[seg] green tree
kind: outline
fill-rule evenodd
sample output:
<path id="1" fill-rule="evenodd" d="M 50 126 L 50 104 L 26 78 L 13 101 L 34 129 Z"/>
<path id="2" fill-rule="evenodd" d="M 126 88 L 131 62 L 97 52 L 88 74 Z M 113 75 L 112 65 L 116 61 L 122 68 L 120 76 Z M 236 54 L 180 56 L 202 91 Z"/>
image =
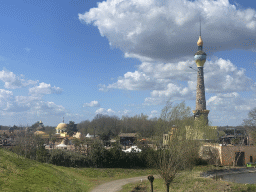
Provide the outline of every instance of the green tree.
<path id="1" fill-rule="evenodd" d="M 72 141 L 75 147 L 76 152 L 79 147 L 79 152 L 80 150 L 81 141 L 79 139 L 75 138 L 76 139 L 72 139 L 74 140 Z"/>
<path id="2" fill-rule="evenodd" d="M 76 125 L 74 121 L 69 121 L 69 124 L 67 126 L 67 133 L 69 136 L 73 136 L 74 132 L 77 132 L 78 131 L 77 127 L 77 123 Z"/>
<path id="3" fill-rule="evenodd" d="M 53 145 L 53 149 L 54 149 L 55 143 L 57 140 L 56 136 L 52 135 L 50 135 L 50 141 L 51 141 Z"/>
<path id="4" fill-rule="evenodd" d="M 37 146 L 36 153 L 36 160 L 40 162 L 47 162 L 50 156 L 49 152 L 45 148 L 44 140 L 41 138 L 39 137 L 41 136 L 36 136 L 36 139 L 35 137 Z"/>

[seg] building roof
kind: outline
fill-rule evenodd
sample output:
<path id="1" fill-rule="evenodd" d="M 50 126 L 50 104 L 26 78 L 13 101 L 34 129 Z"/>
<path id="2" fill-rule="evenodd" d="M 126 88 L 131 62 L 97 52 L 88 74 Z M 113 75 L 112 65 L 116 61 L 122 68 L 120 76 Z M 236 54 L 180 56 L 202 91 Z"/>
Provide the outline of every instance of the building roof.
<path id="1" fill-rule="evenodd" d="M 46 133 L 42 131 L 37 131 L 33 133 L 35 134 L 33 135 L 39 135 L 43 138 L 49 138 L 49 134 Z"/>
<path id="2" fill-rule="evenodd" d="M 41 135 L 46 135 L 48 134 L 42 131 L 37 131 L 35 132 L 34 133 L 34 134 Z"/>
<path id="3" fill-rule="evenodd" d="M 66 129 L 67 129 L 67 124 L 63 123 L 59 123 L 61 124 L 57 124 L 59 125 L 55 128 L 58 129 L 62 129 L 60 130 L 64 129 L 63 130 Z"/>
<path id="4" fill-rule="evenodd" d="M 120 132 L 119 137 L 137 137 L 137 134 L 135 133 L 121 133 Z"/>

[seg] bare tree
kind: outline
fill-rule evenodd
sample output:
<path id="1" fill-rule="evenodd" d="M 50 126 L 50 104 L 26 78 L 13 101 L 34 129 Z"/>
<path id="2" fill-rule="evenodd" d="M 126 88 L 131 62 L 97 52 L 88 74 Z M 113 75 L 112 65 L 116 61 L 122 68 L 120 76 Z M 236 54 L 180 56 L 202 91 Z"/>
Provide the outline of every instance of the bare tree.
<path id="1" fill-rule="evenodd" d="M 193 122 L 191 111 L 189 107 L 186 107 L 184 102 L 183 102 L 173 107 L 169 102 L 162 111 L 162 117 L 164 122 L 161 122 L 163 127 L 165 125 L 167 130 L 171 128 L 174 124 L 177 128 L 170 139 L 168 144 L 166 147 L 159 150 L 157 155 L 156 162 L 156 166 L 158 171 L 160 175 L 164 180 L 166 185 L 167 192 L 169 192 L 169 188 L 171 183 L 180 171 L 186 169 L 190 169 L 193 167 L 195 160 L 198 156 L 199 148 L 199 143 L 195 140 L 190 140 L 186 139 L 186 131 L 185 126 L 194 126 L 194 120 Z"/>
<path id="2" fill-rule="evenodd" d="M 199 148 L 197 143 L 198 142 L 181 139 L 180 140 L 177 136 L 176 138 L 172 138 L 168 146 L 168 148 L 162 149 L 159 150 L 158 153 L 156 165 L 158 171 L 160 175 L 164 180 L 166 185 L 167 192 L 169 192 L 169 188 L 171 183 L 179 172 L 182 170 L 187 169 L 191 169 L 193 166 L 198 153 L 198 148 Z"/>

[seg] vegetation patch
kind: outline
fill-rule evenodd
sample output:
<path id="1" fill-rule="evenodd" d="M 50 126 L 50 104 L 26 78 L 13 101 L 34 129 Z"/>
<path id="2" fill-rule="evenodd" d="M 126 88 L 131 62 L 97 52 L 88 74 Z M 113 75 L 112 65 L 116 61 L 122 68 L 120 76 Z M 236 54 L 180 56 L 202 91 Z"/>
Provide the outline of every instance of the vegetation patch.
<path id="1" fill-rule="evenodd" d="M 241 184 L 218 180 L 217 181 L 209 178 L 204 178 L 200 177 L 200 172 L 212 170 L 215 167 L 211 166 L 197 166 L 191 171 L 184 171 L 177 175 L 173 181 L 170 185 L 170 191 L 177 192 L 214 192 L 218 191 L 221 192 L 225 191 L 240 192 L 251 192 L 256 191 L 256 185 L 254 184 Z M 150 182 L 148 181 L 144 181 L 144 182 L 129 184 L 123 186 L 122 192 L 141 191 L 141 192 L 144 191 L 139 189 L 136 191 L 135 187 L 139 186 L 143 186 L 146 188 L 146 192 L 151 190 Z M 166 187 L 163 179 L 159 178 L 156 178 L 153 183 L 154 185 L 154 192 L 161 192 L 166 191 Z M 221 168 L 219 169 L 223 169 L 225 168 Z"/>
<path id="2" fill-rule="evenodd" d="M 37 162 L 37 161 L 25 158 L 4 149 L 0 149 L 0 191 L 68 191 L 88 191 L 97 185 L 113 180 L 132 177 L 148 175 L 148 174 L 152 173 L 152 170 L 146 169 L 112 169 L 103 168 L 105 169 L 91 168 L 78 168 L 57 166 L 50 164 Z"/>

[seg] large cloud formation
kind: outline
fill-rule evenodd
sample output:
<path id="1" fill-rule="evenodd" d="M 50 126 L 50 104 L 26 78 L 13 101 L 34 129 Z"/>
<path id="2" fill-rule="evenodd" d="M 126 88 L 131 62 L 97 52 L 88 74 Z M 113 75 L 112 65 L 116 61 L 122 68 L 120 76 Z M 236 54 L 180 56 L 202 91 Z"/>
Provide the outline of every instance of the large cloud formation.
<path id="1" fill-rule="evenodd" d="M 156 105 L 163 104 L 168 100 L 176 101 L 179 100 L 195 100 L 196 94 L 196 72 L 189 67 L 196 66 L 192 58 L 197 48 L 196 41 L 197 43 L 199 32 L 199 17 L 201 18 L 202 28 L 202 36 L 204 43 L 204 50 L 208 56 L 207 62 L 205 64 L 205 84 L 207 96 L 207 107 L 211 110 L 210 117 L 217 123 L 224 123 L 231 119 L 241 120 L 244 116 L 240 115 L 240 113 L 246 114 L 252 107 L 256 107 L 254 100 L 256 88 L 256 83 L 250 78 L 246 76 L 246 70 L 235 66 L 230 60 L 215 57 L 213 53 L 225 50 L 239 49 L 255 51 L 256 23 L 256 11 L 250 8 L 244 9 L 237 5 L 232 4 L 227 0 L 197 0 L 193 1 L 185 0 L 168 0 L 164 1 L 154 0 L 107 0 L 97 4 L 99 5 L 82 14 L 79 14 L 80 21 L 96 26 L 99 30 L 100 34 L 108 39 L 111 46 L 121 49 L 123 51 L 126 58 L 137 58 L 142 62 L 134 72 L 127 72 L 114 83 L 100 85 L 100 91 L 106 91 L 110 89 L 132 90 L 150 90 L 150 96 L 145 98 L 144 105 Z M 250 95 L 249 99 L 245 99 L 245 94 Z"/>
<path id="2" fill-rule="evenodd" d="M 230 4 L 228 0 L 197 0 L 193 2 L 186 0 L 169 0 L 165 1 L 153 0 L 109 0 L 98 3 L 98 8 L 92 8 L 83 14 L 79 14 L 80 21 L 97 26 L 101 35 L 108 38 L 110 45 L 119 48 L 125 52 L 127 57 L 135 57 L 144 60 L 150 60 L 166 62 L 174 61 L 183 57 L 189 57 L 194 54 L 197 40 L 199 33 L 199 16 L 201 17 L 202 27 L 202 34 L 204 42 L 205 50 L 209 56 L 217 51 L 232 49 L 251 49 L 255 48 L 256 11 L 252 9 L 240 9 L 235 5 Z"/>
<path id="3" fill-rule="evenodd" d="M 128 72 L 121 77 L 113 84 L 105 85 L 105 89 L 141 90 L 151 90 L 151 97 L 145 99 L 145 104 L 164 104 L 168 100 L 194 100 L 196 92 L 196 72 L 189 67 L 194 61 L 184 61 L 186 62 L 170 63 L 157 63 L 144 62 L 138 66 L 138 70 L 132 72 Z M 236 92 L 255 91 L 255 84 L 250 78 L 245 75 L 245 69 L 241 68 L 239 69 L 229 60 L 225 60 L 217 57 L 216 59 L 206 62 L 205 67 L 205 85 L 207 93 L 225 93 Z"/>
<path id="4" fill-rule="evenodd" d="M 3 69 L 0 73 L 0 80 L 4 82 L 4 86 L 6 89 L 0 89 L 0 113 L 2 117 L 18 116 L 27 117 L 34 114 L 41 116 L 39 117 L 59 116 L 63 116 L 67 111 L 63 106 L 55 104 L 54 102 L 44 100 L 43 96 L 47 94 L 58 94 L 62 92 L 62 89 L 58 87 L 53 87 L 49 84 L 43 82 L 38 85 L 38 81 L 31 80 L 27 80 L 21 75 L 20 77 L 12 72 Z M 19 88 L 26 88 L 29 95 L 18 95 L 11 90 L 6 90 L 9 89 L 17 89 Z"/>

